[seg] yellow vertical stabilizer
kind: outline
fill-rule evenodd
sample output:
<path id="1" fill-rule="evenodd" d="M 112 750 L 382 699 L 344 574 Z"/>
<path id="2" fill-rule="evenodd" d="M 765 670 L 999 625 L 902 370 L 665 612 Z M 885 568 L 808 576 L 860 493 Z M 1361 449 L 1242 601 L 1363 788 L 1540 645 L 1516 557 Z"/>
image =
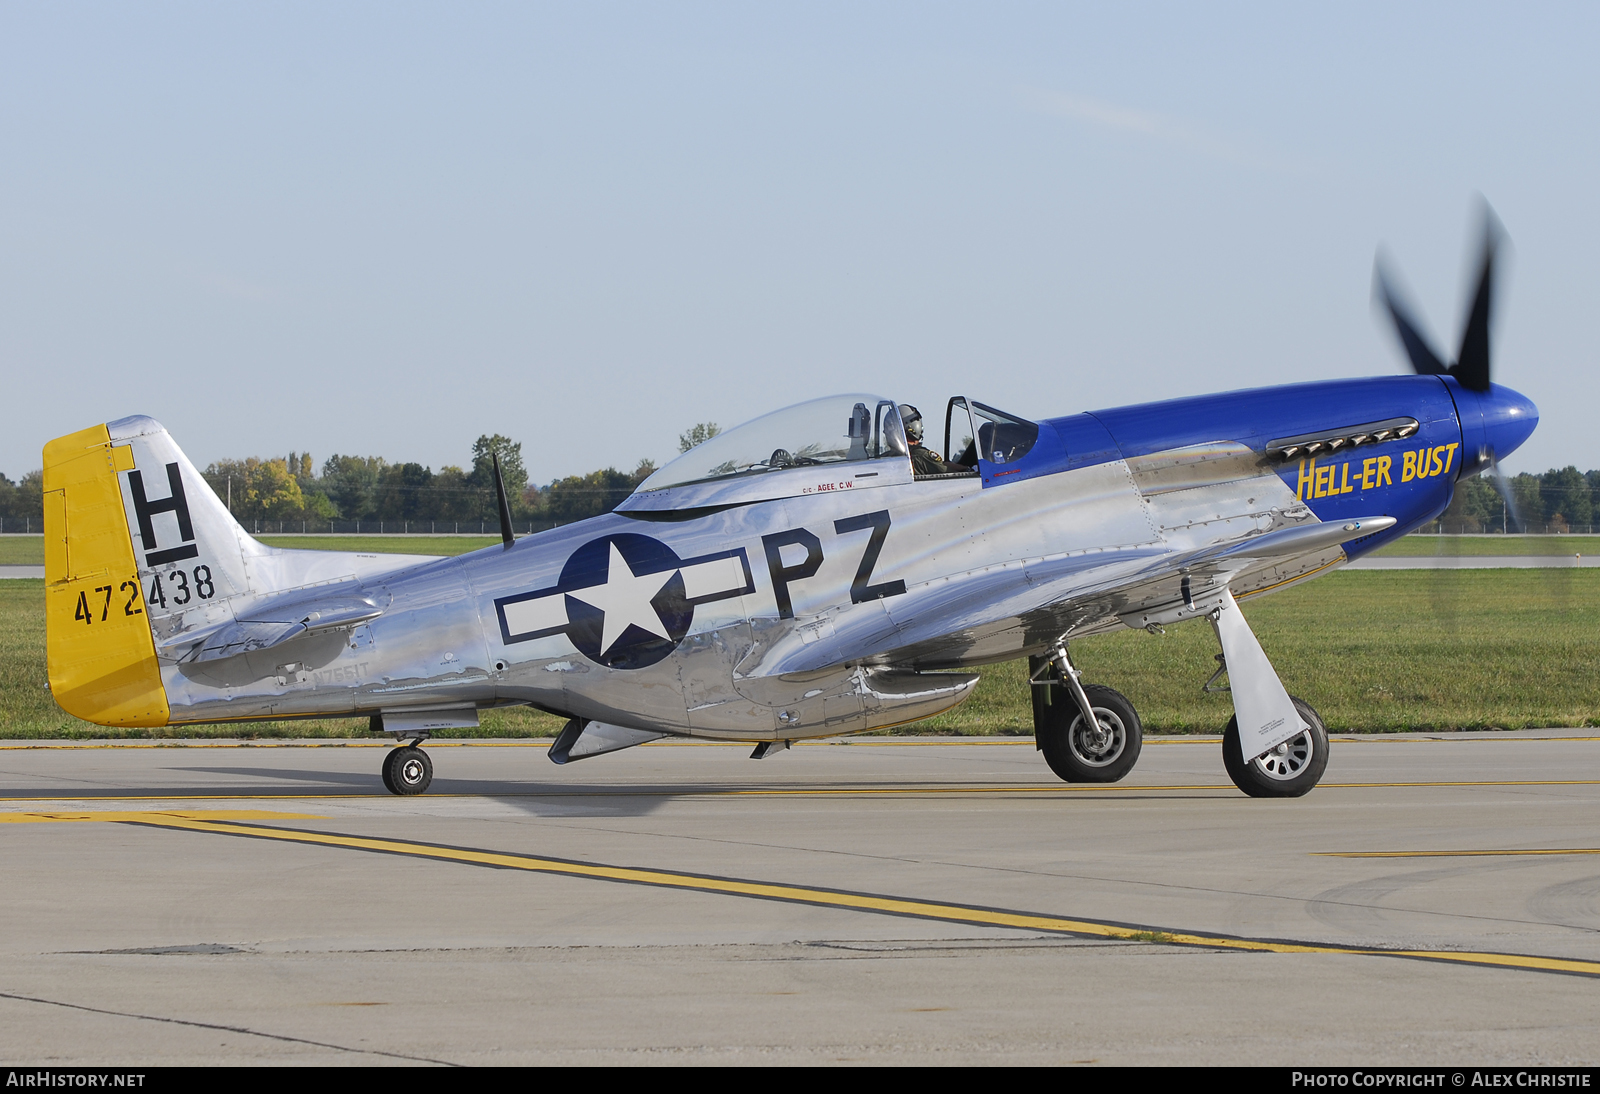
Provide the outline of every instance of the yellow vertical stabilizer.
<path id="1" fill-rule="evenodd" d="M 45 543 L 48 675 L 53 696 L 63 709 L 80 718 L 107 726 L 159 726 L 167 724 L 169 712 L 140 583 L 118 473 L 134 467 L 131 447 L 113 445 L 105 424 L 50 441 L 44 448 Z"/>

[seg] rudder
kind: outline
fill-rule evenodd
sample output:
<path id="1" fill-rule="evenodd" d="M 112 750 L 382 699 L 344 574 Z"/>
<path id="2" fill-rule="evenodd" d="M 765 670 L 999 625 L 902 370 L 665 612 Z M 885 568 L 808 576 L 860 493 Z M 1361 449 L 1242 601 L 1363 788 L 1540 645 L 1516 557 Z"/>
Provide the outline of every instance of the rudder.
<path id="1" fill-rule="evenodd" d="M 132 447 L 115 444 L 105 424 L 49 441 L 44 450 L 47 669 L 53 697 L 65 711 L 88 721 L 112 726 L 159 726 L 167 724 L 169 712 L 123 502 L 120 474 L 135 467 Z"/>

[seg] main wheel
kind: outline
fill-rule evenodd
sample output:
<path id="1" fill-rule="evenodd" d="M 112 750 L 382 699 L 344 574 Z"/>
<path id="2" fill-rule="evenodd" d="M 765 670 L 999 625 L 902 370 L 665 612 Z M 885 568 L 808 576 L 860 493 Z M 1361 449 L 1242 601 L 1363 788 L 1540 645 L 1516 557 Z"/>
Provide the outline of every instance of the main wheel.
<path id="1" fill-rule="evenodd" d="M 382 768 L 384 785 L 394 794 L 404 796 L 417 795 L 425 792 L 429 785 L 433 774 L 431 760 L 423 750 L 413 745 L 393 748 L 385 757 Z"/>
<path id="2" fill-rule="evenodd" d="M 1042 708 L 1037 723 L 1038 742 L 1048 764 L 1059 777 L 1068 782 L 1116 782 L 1126 776 L 1136 763 L 1142 746 L 1142 726 L 1133 705 L 1123 696 L 1111 688 L 1097 685 L 1085 685 L 1084 690 L 1098 724 L 1092 727 L 1087 724 L 1078 705 L 1066 687 L 1058 685 L 1051 689 L 1050 704 Z"/>
<path id="3" fill-rule="evenodd" d="M 1224 766 L 1233 782 L 1246 794 L 1253 797 L 1293 797 L 1307 794 L 1320 780 L 1327 764 L 1329 744 L 1325 726 L 1316 711 L 1302 699 L 1291 697 L 1301 718 L 1311 728 L 1261 755 L 1247 760 L 1243 756 L 1236 716 L 1230 720 L 1224 732 L 1223 749 Z"/>

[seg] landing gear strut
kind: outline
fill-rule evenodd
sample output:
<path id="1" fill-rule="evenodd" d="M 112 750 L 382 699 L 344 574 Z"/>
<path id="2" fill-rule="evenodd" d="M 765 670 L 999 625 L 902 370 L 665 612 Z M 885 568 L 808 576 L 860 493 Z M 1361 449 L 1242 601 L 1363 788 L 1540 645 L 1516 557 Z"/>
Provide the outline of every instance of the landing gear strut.
<path id="1" fill-rule="evenodd" d="M 1052 770 L 1066 782 L 1118 782 L 1131 771 L 1138 759 L 1142 743 L 1142 726 L 1133 705 L 1123 695 L 1108 687 L 1082 684 L 1079 671 L 1070 663 L 1064 642 L 1052 656 L 1030 658 L 1030 681 L 1032 685 L 1036 743 Z"/>
<path id="2" fill-rule="evenodd" d="M 433 773 L 431 760 L 415 741 L 393 749 L 385 756 L 382 767 L 382 776 L 385 787 L 393 794 L 404 796 L 419 795 L 426 791 L 431 781 Z"/>
<path id="3" fill-rule="evenodd" d="M 1209 615 L 1223 652 L 1217 659 L 1219 667 L 1202 689 L 1209 692 L 1230 691 L 1236 712 L 1224 730 L 1223 755 L 1225 769 L 1236 786 L 1251 797 L 1297 797 L 1308 793 L 1321 779 L 1328 760 L 1328 736 L 1322 720 L 1308 702 L 1288 694 L 1228 590 L 1223 591 L 1221 605 Z M 1230 683 L 1225 689 L 1213 685 L 1225 671 Z M 1300 732 L 1284 737 L 1303 724 Z"/>

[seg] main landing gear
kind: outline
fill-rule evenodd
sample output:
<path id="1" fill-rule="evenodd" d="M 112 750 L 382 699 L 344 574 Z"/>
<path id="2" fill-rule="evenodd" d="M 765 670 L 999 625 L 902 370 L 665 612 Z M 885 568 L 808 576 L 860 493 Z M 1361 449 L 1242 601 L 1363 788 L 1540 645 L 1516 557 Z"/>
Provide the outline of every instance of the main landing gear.
<path id="1" fill-rule="evenodd" d="M 382 767 L 382 777 L 385 787 L 393 794 L 404 796 L 419 795 L 426 791 L 431 782 L 433 771 L 431 760 L 425 752 L 417 745 L 421 742 L 414 741 L 394 748 L 385 756 Z"/>
<path id="2" fill-rule="evenodd" d="M 1064 643 L 1049 657 L 1031 657 L 1029 663 L 1037 746 L 1054 772 L 1066 782 L 1109 783 L 1122 780 L 1137 763 L 1142 744 L 1142 726 L 1133 705 L 1122 695 L 1109 687 L 1082 684 L 1079 671 L 1071 665 Z"/>
<path id="3" fill-rule="evenodd" d="M 1230 691 L 1236 712 L 1224 731 L 1223 758 L 1226 773 L 1242 792 L 1256 798 L 1301 797 L 1321 780 L 1328 761 L 1329 739 L 1322 719 L 1306 700 L 1288 695 L 1229 593 L 1224 594 L 1223 603 L 1210 616 L 1223 649 L 1218 670 L 1203 687 L 1208 692 Z M 1124 696 L 1107 687 L 1083 684 L 1063 641 L 1052 654 L 1029 658 L 1036 742 L 1052 770 L 1066 782 L 1116 782 L 1125 777 L 1139 759 L 1143 729 L 1134 707 Z M 1231 681 L 1227 687 L 1213 686 L 1225 672 Z M 1249 731 L 1241 733 L 1241 717 Z"/>

